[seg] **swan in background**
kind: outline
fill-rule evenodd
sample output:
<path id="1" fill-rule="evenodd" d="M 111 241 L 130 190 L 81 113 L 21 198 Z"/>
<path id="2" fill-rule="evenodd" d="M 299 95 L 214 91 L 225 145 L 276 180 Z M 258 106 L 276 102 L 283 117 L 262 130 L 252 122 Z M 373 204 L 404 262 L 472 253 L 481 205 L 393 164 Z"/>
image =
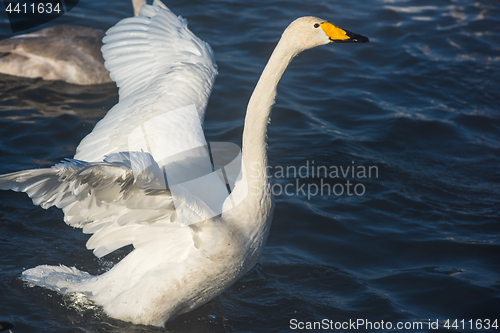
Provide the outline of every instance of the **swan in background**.
<path id="1" fill-rule="evenodd" d="M 255 265 L 261 254 L 269 232 L 274 208 L 273 198 L 267 173 L 266 133 L 272 106 L 275 100 L 278 82 L 291 60 L 304 50 L 331 43 L 344 42 L 368 42 L 368 38 L 339 28 L 321 18 L 305 17 L 294 20 L 284 32 L 257 84 L 248 104 L 242 141 L 241 170 L 232 191 L 222 203 L 222 213 L 214 215 L 208 203 L 185 191 L 173 191 L 178 183 L 173 183 L 167 171 L 174 162 L 165 158 L 204 144 L 201 126 L 208 100 L 217 72 L 214 56 L 210 46 L 198 38 L 188 29 L 186 20 L 176 16 L 160 1 L 156 0 L 153 5 L 144 5 L 138 17 L 124 19 L 106 32 L 103 54 L 112 78 L 119 86 L 119 101 L 79 145 L 74 159 L 62 162 L 49 169 L 30 170 L 0 176 L 0 188 L 26 192 L 36 204 L 44 208 L 55 206 L 63 210 L 66 223 L 92 235 L 86 245 L 99 258 L 121 247 L 132 244 L 134 249 L 111 269 L 98 277 L 72 267 L 43 265 L 24 271 L 22 277 L 25 281 L 65 293 L 80 292 L 102 307 L 109 316 L 138 324 L 163 326 L 165 322 L 200 306 L 220 294 Z M 195 168 L 196 158 L 180 169 Z M 216 187 L 209 186 L 209 190 L 215 192 Z"/>
<path id="2" fill-rule="evenodd" d="M 112 82 L 108 71 L 104 66 L 104 60 L 101 53 L 102 41 L 104 34 L 103 30 L 81 26 L 61 25 L 40 30 L 32 33 L 16 36 L 0 41 L 0 73 L 18 76 L 34 78 L 40 77 L 46 80 L 60 80 L 75 84 L 86 85 Z M 147 0 L 132 0 L 135 16 L 137 16 L 141 7 L 145 4 Z"/>

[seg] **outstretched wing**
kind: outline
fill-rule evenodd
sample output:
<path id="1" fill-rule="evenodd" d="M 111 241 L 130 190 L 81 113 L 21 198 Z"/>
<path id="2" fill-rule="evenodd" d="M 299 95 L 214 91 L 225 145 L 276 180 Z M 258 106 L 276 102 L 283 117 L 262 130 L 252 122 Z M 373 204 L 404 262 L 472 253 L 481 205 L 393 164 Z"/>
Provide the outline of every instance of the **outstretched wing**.
<path id="1" fill-rule="evenodd" d="M 176 200 L 177 207 L 174 207 L 171 191 L 165 183 L 163 172 L 149 154 L 141 152 L 129 152 L 109 156 L 102 162 L 86 162 L 75 160 L 67 160 L 47 169 L 28 170 L 0 176 L 0 189 L 25 192 L 32 198 L 34 203 L 46 209 L 53 206 L 63 209 L 66 224 L 78 228 L 82 228 L 84 233 L 93 234 L 87 243 L 87 248 L 93 250 L 96 256 L 101 257 L 121 247 L 131 244 L 137 247 L 146 239 L 153 239 L 163 232 L 181 229 L 176 210 L 185 209 L 181 200 Z M 194 218 L 200 219 L 204 214 L 204 207 L 191 200 L 185 202 Z M 187 238 L 192 239 L 188 228 L 184 228 Z"/>
<path id="2" fill-rule="evenodd" d="M 102 49 L 106 67 L 119 88 L 119 101 L 97 125 L 91 133 L 78 146 L 75 159 L 87 161 L 102 161 L 106 155 L 131 150 L 143 150 L 149 152 L 158 160 L 155 152 L 150 150 L 147 138 L 154 138 L 155 143 L 162 143 L 164 149 L 175 147 L 177 152 L 200 145 L 200 130 L 203 123 L 205 111 L 217 71 L 213 53 L 209 45 L 198 38 L 188 29 L 186 20 L 176 16 L 160 1 L 155 1 L 152 6 L 146 5 L 142 7 L 139 16 L 125 19 L 108 30 L 103 40 L 104 45 Z M 129 137 L 132 132 L 148 122 L 153 123 L 162 122 L 162 126 L 155 129 L 148 128 L 145 140 Z M 187 115 L 185 119 L 181 116 L 174 119 L 166 115 L 171 111 L 195 109 L 196 118 Z M 173 136 L 167 135 L 180 127 L 189 129 Z"/>
<path id="3" fill-rule="evenodd" d="M 189 194 L 173 200 L 172 193 L 165 180 L 165 168 L 173 160 L 168 157 L 181 154 L 181 160 L 186 160 L 181 152 L 205 145 L 202 128 L 206 105 L 217 73 L 212 51 L 208 45 L 188 31 L 186 20 L 176 16 L 158 0 L 152 5 L 142 6 L 139 16 L 123 20 L 109 30 L 104 40 L 103 53 L 106 65 L 119 88 L 119 101 L 97 125 L 78 147 L 75 159 L 60 163 L 49 169 L 31 170 L 0 176 L 0 188 L 26 192 L 32 198 L 34 203 L 45 208 L 55 205 L 63 210 L 66 223 L 74 227 L 83 228 L 83 232 L 93 234 L 86 245 L 99 257 L 131 243 L 136 247 L 146 246 L 153 239 L 164 238 L 182 247 L 193 247 L 194 243 L 191 228 L 181 228 L 179 214 L 195 222 L 203 221 L 209 212 L 204 204 Z"/>

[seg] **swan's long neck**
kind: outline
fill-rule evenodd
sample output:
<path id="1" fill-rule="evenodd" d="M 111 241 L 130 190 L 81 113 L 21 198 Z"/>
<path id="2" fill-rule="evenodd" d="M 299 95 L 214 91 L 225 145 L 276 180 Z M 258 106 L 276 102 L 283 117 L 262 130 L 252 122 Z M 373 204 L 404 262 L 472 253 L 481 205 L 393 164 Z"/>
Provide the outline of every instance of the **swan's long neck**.
<path id="1" fill-rule="evenodd" d="M 275 101 L 277 86 L 285 70 L 296 53 L 287 41 L 285 34 L 278 44 L 268 62 L 257 84 L 248 104 L 242 142 L 242 152 L 246 176 L 249 187 L 249 195 L 255 197 L 255 200 L 261 200 L 261 196 L 266 194 L 266 188 L 268 188 L 267 168 L 267 153 L 266 148 L 267 126 L 270 119 L 271 109 Z M 256 191 L 257 187 L 261 187 L 263 191 Z"/>

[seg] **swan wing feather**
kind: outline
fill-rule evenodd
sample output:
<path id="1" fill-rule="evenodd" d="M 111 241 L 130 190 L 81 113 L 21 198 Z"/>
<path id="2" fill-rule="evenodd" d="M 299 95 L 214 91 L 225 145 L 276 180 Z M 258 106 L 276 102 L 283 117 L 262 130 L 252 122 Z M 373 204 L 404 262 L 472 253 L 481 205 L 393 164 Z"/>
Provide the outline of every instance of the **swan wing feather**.
<path id="1" fill-rule="evenodd" d="M 185 234 L 191 238 L 190 228 L 182 228 L 178 221 L 170 190 L 165 186 L 162 173 L 149 154 L 136 152 L 108 156 L 103 162 L 86 162 L 68 159 L 50 168 L 23 171 L 0 176 L 0 189 L 26 192 L 32 199 L 34 203 L 45 209 L 54 206 L 62 209 L 65 215 L 64 219 L 67 224 L 76 228 L 82 228 L 84 233 L 92 234 L 87 243 L 87 248 L 93 250 L 96 256 L 101 257 L 131 243 L 136 247 L 144 243 L 144 239 L 157 239 L 160 235 L 172 232 Z M 141 159 L 150 168 L 145 168 L 136 162 Z M 191 214 L 197 214 L 197 209 L 191 209 Z M 134 153 L 133 163 L 130 157 Z M 177 198 L 176 205 L 181 202 Z M 191 203 L 185 205 L 190 207 Z"/>
<path id="2" fill-rule="evenodd" d="M 143 124 L 171 111 L 193 106 L 199 119 L 177 119 L 185 125 L 190 121 L 203 124 L 205 111 L 217 72 L 214 56 L 210 46 L 198 38 L 188 29 L 186 20 L 173 14 L 168 8 L 158 0 L 151 5 L 142 6 L 139 16 L 125 19 L 107 31 L 102 49 L 106 67 L 119 88 L 119 101 L 97 125 L 92 132 L 78 146 L 75 159 L 90 161 L 102 161 L 106 155 L 130 150 L 131 143 L 137 149 L 148 149 L 146 143 L 131 140 L 130 133 Z M 162 142 L 164 146 L 176 146 L 179 142 L 170 142 L 171 137 L 163 137 L 162 133 L 177 128 L 179 124 L 170 119 L 160 130 L 148 130 L 148 135 Z M 181 136 L 178 141 L 186 142 L 190 140 L 189 133 Z M 188 142 L 189 147 L 194 145 Z"/>
<path id="3" fill-rule="evenodd" d="M 84 233 L 93 234 L 87 242 L 87 249 L 93 249 L 96 256 L 101 257 L 121 247 L 131 244 L 138 249 L 154 242 L 167 242 L 169 248 L 178 248 L 171 259 L 175 261 L 195 246 L 191 228 L 183 226 L 205 220 L 214 214 L 196 197 L 185 192 L 175 200 L 166 181 L 166 168 L 173 163 L 168 157 L 206 144 L 202 129 L 205 109 L 217 72 L 212 49 L 188 30 L 186 20 L 176 16 L 158 0 L 152 5 L 143 6 L 138 17 L 125 19 L 107 31 L 102 50 L 111 77 L 119 86 L 119 101 L 79 145 L 74 159 L 62 162 L 49 169 L 31 170 L 0 176 L 0 188 L 26 192 L 36 204 L 45 208 L 56 206 L 63 210 L 67 225 L 83 229 Z"/>

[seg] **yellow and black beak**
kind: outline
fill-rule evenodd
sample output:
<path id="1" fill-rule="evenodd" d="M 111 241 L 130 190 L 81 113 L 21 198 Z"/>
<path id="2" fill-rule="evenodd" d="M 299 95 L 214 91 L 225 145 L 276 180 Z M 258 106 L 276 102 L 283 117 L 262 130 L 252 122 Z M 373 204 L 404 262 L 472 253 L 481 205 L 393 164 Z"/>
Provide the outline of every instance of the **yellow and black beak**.
<path id="1" fill-rule="evenodd" d="M 360 43 L 365 43 L 370 41 L 367 37 L 344 30 L 335 26 L 329 22 L 324 22 L 320 24 L 320 26 L 329 38 L 331 42 L 338 43 L 345 43 L 349 42 Z"/>

